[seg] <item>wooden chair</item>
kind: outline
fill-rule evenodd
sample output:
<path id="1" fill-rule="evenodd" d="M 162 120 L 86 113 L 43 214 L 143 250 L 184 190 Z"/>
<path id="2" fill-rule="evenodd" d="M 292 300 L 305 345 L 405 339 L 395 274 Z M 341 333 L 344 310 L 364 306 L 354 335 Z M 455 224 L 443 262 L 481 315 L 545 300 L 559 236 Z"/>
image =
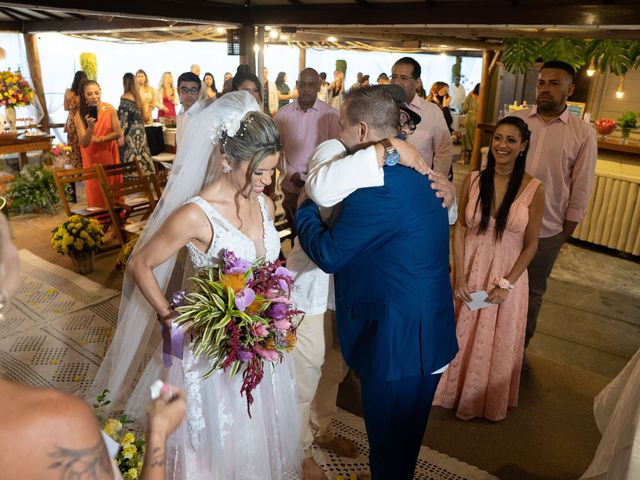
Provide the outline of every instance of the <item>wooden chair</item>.
<path id="1" fill-rule="evenodd" d="M 107 202 L 109 213 L 119 238 L 122 244 L 126 243 L 130 234 L 141 232 L 148 218 L 155 207 L 156 203 L 148 178 L 141 174 L 137 176 L 123 178 L 122 181 L 110 182 L 109 179 L 132 167 L 126 164 L 120 164 L 124 169 L 110 168 L 106 170 L 104 166 L 100 166 L 100 186 Z M 135 222 L 131 221 L 135 218 Z"/>
<path id="2" fill-rule="evenodd" d="M 106 223 L 110 221 L 110 216 L 107 208 L 94 208 L 77 206 L 73 208 L 69 205 L 66 186 L 78 182 L 83 182 L 89 180 L 93 180 L 100 181 L 100 174 L 97 166 L 91 166 L 93 167 L 64 170 L 56 170 L 54 173 L 54 180 L 65 212 L 67 216 L 78 215 L 95 218 L 102 223 Z"/>
<path id="3" fill-rule="evenodd" d="M 100 172 L 102 182 L 114 184 L 113 177 L 120 176 L 115 183 L 120 183 L 138 178 L 143 179 L 150 188 L 152 182 L 148 176 L 145 176 L 137 160 L 132 160 L 134 161 L 110 165 L 102 165 Z M 145 192 L 141 195 L 133 197 L 124 197 L 115 204 L 123 209 L 123 220 L 125 221 L 132 216 L 139 216 L 139 211 L 146 214 L 145 219 L 148 217 L 153 209 L 150 205 L 149 198 Z"/>

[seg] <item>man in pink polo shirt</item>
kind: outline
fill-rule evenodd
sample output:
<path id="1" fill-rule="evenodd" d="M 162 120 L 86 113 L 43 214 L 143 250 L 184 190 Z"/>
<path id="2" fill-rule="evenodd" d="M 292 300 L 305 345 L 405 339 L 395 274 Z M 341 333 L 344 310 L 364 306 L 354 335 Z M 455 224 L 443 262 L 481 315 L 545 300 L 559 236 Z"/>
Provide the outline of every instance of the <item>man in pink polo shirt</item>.
<path id="1" fill-rule="evenodd" d="M 339 112 L 327 104 L 317 99 L 320 86 L 320 76 L 314 68 L 306 68 L 300 72 L 298 79 L 298 98 L 279 110 L 274 119 L 280 133 L 280 139 L 284 149 L 286 160 L 286 175 L 282 183 L 284 197 L 283 202 L 283 208 L 289 224 L 295 236 L 294 216 L 299 195 L 305 183 L 309 162 L 317 146 L 327 140 L 338 138 L 340 134 Z"/>
<path id="2" fill-rule="evenodd" d="M 547 61 L 541 68 L 536 89 L 536 107 L 513 114 L 524 120 L 532 133 L 526 163 L 526 172 L 542 181 L 545 191 L 545 208 L 537 253 L 528 268 L 529 284 L 529 302 L 525 346 L 527 346 L 535 331 L 538 316 L 547 286 L 547 279 L 550 274 L 561 247 L 584 217 L 593 185 L 597 152 L 596 131 L 579 118 L 569 113 L 566 102 L 574 90 L 574 69 L 568 64 L 558 61 Z M 523 370 L 529 369 L 525 361 Z"/>
<path id="3" fill-rule="evenodd" d="M 413 134 L 406 140 L 415 147 L 430 167 L 437 172 L 449 176 L 452 160 L 452 143 L 451 136 L 442 112 L 438 106 L 433 103 L 427 101 L 416 94 L 416 90 L 421 73 L 420 64 L 414 59 L 410 57 L 403 57 L 396 62 L 392 68 L 391 84 L 400 85 L 405 92 L 409 108 L 418 114 L 422 120 Z"/>

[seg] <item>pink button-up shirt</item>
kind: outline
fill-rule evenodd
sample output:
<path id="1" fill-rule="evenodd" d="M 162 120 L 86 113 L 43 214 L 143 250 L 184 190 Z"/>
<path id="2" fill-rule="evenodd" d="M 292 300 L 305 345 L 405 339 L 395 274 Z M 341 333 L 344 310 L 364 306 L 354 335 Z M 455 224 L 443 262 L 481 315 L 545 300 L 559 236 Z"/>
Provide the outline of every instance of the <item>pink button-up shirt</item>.
<path id="1" fill-rule="evenodd" d="M 427 163 L 430 166 L 436 171 L 448 176 L 452 160 L 452 143 L 451 136 L 442 112 L 438 106 L 425 100 L 416 94 L 409 105 L 410 108 L 421 116 L 421 121 L 412 135 L 408 136 L 407 141 L 416 147 Z"/>
<path id="2" fill-rule="evenodd" d="M 537 107 L 527 110 L 520 111 L 513 114 L 526 121 L 532 134 L 526 162 L 526 172 L 542 181 L 545 191 L 545 208 L 540 235 L 541 238 L 547 238 L 562 232 L 564 221 L 581 222 L 585 215 L 593 185 L 597 152 L 597 144 L 595 131 L 590 125 L 571 114 L 567 109 L 558 117 L 546 123 L 542 119 L 537 113 Z"/>
<path id="3" fill-rule="evenodd" d="M 297 100 L 280 109 L 274 119 L 280 133 L 280 138 L 285 152 L 287 167 L 287 172 L 282 184 L 284 190 L 295 193 L 299 193 L 301 189 L 297 187 L 290 181 L 290 177 L 296 172 L 307 173 L 310 160 L 317 146 L 327 140 L 338 138 L 340 134 L 339 113 L 336 109 L 317 99 L 312 107 L 305 112 L 300 107 Z"/>

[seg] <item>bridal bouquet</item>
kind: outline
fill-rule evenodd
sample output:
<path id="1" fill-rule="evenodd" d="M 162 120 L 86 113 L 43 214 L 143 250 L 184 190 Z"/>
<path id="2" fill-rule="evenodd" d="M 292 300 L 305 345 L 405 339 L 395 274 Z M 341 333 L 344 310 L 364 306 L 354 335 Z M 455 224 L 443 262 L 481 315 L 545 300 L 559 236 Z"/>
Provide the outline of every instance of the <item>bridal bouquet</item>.
<path id="1" fill-rule="evenodd" d="M 205 373 L 205 378 L 218 369 L 223 369 L 233 376 L 242 371 L 241 395 L 246 394 L 248 414 L 253 400 L 252 392 L 263 378 L 265 360 L 274 363 L 281 361 L 285 352 L 291 351 L 295 347 L 297 326 L 292 321 L 293 317 L 304 313 L 292 307 L 290 295 L 293 284 L 293 275 L 278 261 L 269 264 L 262 259 L 251 262 L 236 257 L 232 251 L 224 250 L 222 265 L 202 269 L 194 279 L 194 291 L 186 296 L 182 305 L 176 308 L 179 315 L 175 322 L 182 327 L 188 328 L 193 336 L 194 355 L 203 354 L 212 361 L 212 368 Z"/>

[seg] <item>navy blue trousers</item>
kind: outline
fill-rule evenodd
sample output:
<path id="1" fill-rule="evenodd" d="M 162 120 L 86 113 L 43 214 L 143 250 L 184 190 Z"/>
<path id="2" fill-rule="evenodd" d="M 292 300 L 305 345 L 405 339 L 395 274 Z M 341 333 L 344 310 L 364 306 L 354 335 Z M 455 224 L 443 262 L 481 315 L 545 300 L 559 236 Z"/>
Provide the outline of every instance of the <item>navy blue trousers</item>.
<path id="1" fill-rule="evenodd" d="M 365 423 L 370 447 L 369 463 L 373 480 L 412 480 L 434 395 L 441 375 L 433 375 L 408 377 L 395 381 L 382 381 L 374 379 L 361 379 L 362 399 Z"/>

